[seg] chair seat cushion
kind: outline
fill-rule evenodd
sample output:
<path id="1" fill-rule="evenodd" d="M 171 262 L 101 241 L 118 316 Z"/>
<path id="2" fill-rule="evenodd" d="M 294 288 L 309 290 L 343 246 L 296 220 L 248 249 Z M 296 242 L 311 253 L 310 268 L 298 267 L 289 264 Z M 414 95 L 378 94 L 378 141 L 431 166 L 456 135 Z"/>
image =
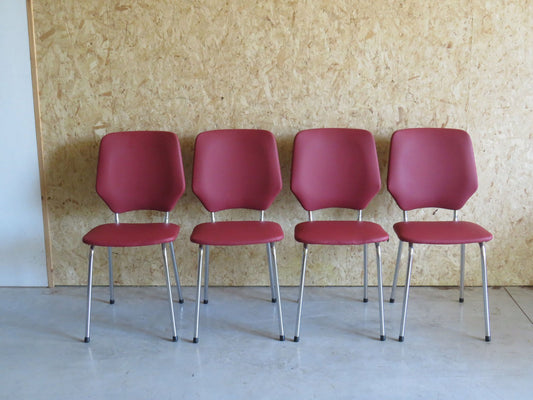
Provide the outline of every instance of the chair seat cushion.
<path id="1" fill-rule="evenodd" d="M 472 222 L 460 221 L 413 221 L 411 222 L 400 222 L 395 224 L 394 229 L 400 240 L 411 243 L 448 245 L 449 244 L 462 244 L 486 242 L 492 240 L 493 235 L 482 227 Z"/>
<path id="2" fill-rule="evenodd" d="M 198 244 L 207 245 L 227 246 L 257 244 L 277 242 L 283 239 L 284 235 L 281 226 L 275 222 L 263 221 L 222 221 L 211 223 L 203 223 L 196 226 L 191 235 L 191 241 Z"/>
<path id="3" fill-rule="evenodd" d="M 111 223 L 101 225 L 94 228 L 83 237 L 83 242 L 89 245 L 108 247 L 128 247 L 153 245 L 172 242 L 177 238 L 180 228 L 178 225 L 167 223 Z"/>
<path id="4" fill-rule="evenodd" d="M 298 224 L 295 228 L 295 239 L 300 242 L 308 244 L 339 245 L 359 245 L 386 241 L 390 238 L 380 225 L 367 221 L 310 221 Z"/>

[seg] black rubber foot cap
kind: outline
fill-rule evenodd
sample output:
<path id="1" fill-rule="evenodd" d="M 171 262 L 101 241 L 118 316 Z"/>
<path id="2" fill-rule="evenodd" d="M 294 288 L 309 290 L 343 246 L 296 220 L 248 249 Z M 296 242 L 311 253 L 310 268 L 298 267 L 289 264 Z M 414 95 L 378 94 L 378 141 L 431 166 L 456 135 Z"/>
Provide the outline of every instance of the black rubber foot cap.
<path id="1" fill-rule="evenodd" d="M 392 297 L 389 301 L 389 303 L 395 303 L 395 299 L 393 298 Z"/>
<path id="2" fill-rule="evenodd" d="M 364 298 L 363 301 L 365 303 L 369 302 L 368 301 L 368 298 Z"/>
<path id="3" fill-rule="evenodd" d="M 404 340 L 404 336 L 399 336 L 399 342 L 403 342 Z"/>
<path id="4" fill-rule="evenodd" d="M 203 304 L 208 304 L 208 300 L 203 300 Z"/>
<path id="5" fill-rule="evenodd" d="M 182 304 L 184 303 L 184 299 L 179 299 L 179 303 Z"/>
<path id="6" fill-rule="evenodd" d="M 464 298 L 460 298 L 459 301 L 460 303 L 464 303 Z"/>
<path id="7" fill-rule="evenodd" d="M 294 342 L 299 342 L 300 340 L 299 336 L 294 336 Z"/>
<path id="8" fill-rule="evenodd" d="M 90 342 L 90 338 L 89 337 L 85 337 L 84 340 L 85 343 L 89 343 Z"/>
<path id="9" fill-rule="evenodd" d="M 112 305 L 115 304 L 115 300 L 114 299 L 110 299 L 109 303 Z"/>
<path id="10" fill-rule="evenodd" d="M 277 301 L 277 299 L 275 298 L 273 298 L 271 299 L 272 303 L 276 303 Z"/>
<path id="11" fill-rule="evenodd" d="M 285 341 L 285 336 L 284 335 L 280 335 L 279 340 L 281 341 Z"/>
<path id="12" fill-rule="evenodd" d="M 485 342 L 490 342 L 491 340 L 491 336 L 485 336 Z"/>
<path id="13" fill-rule="evenodd" d="M 194 339 L 193 337 L 193 343 L 198 343 L 199 341 L 199 339 L 195 337 Z"/>
<path id="14" fill-rule="evenodd" d="M 173 336 L 172 338 L 172 342 L 177 342 L 178 340 L 177 336 Z"/>
<path id="15" fill-rule="evenodd" d="M 385 341 L 386 340 L 386 336 L 385 335 L 381 335 L 380 337 L 380 341 Z"/>

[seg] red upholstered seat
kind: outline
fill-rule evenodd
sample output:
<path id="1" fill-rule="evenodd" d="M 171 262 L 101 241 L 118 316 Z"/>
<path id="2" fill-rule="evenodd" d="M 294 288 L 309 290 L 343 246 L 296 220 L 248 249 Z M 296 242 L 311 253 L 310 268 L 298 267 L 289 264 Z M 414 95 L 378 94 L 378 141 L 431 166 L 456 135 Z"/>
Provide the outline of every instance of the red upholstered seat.
<path id="1" fill-rule="evenodd" d="M 258 244 L 262 244 L 281 241 L 284 236 L 283 232 L 279 224 L 267 221 L 221 221 L 213 223 L 203 223 L 196 226 L 191 235 L 191 241 L 198 244 L 224 246 L 232 246 Z"/>
<path id="2" fill-rule="evenodd" d="M 465 244 L 478 243 L 480 247 L 484 304 L 485 328 L 485 340 L 490 342 L 490 330 L 485 247 L 484 243 L 493 239 L 492 234 L 477 224 L 458 220 L 458 212 L 475 192 L 478 186 L 477 174 L 472 143 L 469 134 L 463 130 L 443 128 L 415 128 L 396 131 L 391 139 L 388 176 L 388 189 L 398 205 L 404 212 L 404 221 L 395 224 L 394 229 L 399 239 L 398 253 L 392 288 L 390 302 L 395 302 L 395 292 L 404 241 L 409 244 L 408 262 L 399 340 L 404 341 L 405 326 L 414 244 L 453 245 L 461 245 L 460 288 L 460 302 L 463 302 L 465 254 Z M 452 221 L 407 221 L 407 211 L 421 208 L 438 208 L 454 210 L 454 217 Z"/>
<path id="3" fill-rule="evenodd" d="M 332 245 L 362 245 L 386 241 L 390 238 L 380 225 L 367 221 L 308 221 L 297 224 L 295 228 L 295 239 L 300 242 L 309 244 Z"/>
<path id="4" fill-rule="evenodd" d="M 394 225 L 394 229 L 399 238 L 404 242 L 424 244 L 447 245 L 477 243 L 490 241 L 493 237 L 491 233 L 475 223 L 463 221 L 414 221 L 410 222 L 399 222 Z"/>
<path id="5" fill-rule="evenodd" d="M 83 242 L 89 245 L 116 247 L 131 247 L 155 245 L 172 242 L 177 238 L 180 230 L 180 226 L 170 223 L 110 223 L 95 227 L 83 237 Z"/>
<path id="6" fill-rule="evenodd" d="M 205 266 L 204 297 L 203 303 L 208 304 L 209 253 L 211 246 L 232 246 L 262 244 L 266 244 L 271 286 L 272 301 L 277 303 L 280 339 L 285 340 L 283 325 L 275 248 L 275 243 L 283 239 L 284 235 L 281 227 L 278 223 L 264 220 L 264 211 L 268 209 L 281 190 L 282 182 L 276 140 L 272 133 L 264 130 L 248 129 L 225 129 L 200 133 L 197 137 L 195 143 L 193 174 L 193 191 L 204 206 L 211 214 L 211 222 L 201 223 L 194 228 L 190 240 L 199 245 L 196 314 L 196 321 L 193 342 L 198 342 L 202 271 Z M 215 212 L 232 209 L 244 209 L 261 211 L 260 221 L 255 220 L 225 221 L 215 221 Z"/>
<path id="7" fill-rule="evenodd" d="M 99 153 L 96 182 L 96 192 L 115 214 L 115 223 L 102 224 L 94 228 L 83 237 L 82 241 L 90 246 L 88 275 L 87 314 L 85 342 L 89 342 L 92 292 L 94 247 L 99 246 L 108 248 L 108 258 L 110 297 L 110 303 L 114 304 L 112 248 L 157 245 L 161 245 L 167 284 L 173 340 L 177 340 L 172 298 L 166 250 L 166 245 L 170 247 L 179 299 L 183 303 L 173 244 L 180 230 L 180 226 L 168 222 L 169 214 L 185 191 L 185 184 L 180 145 L 177 137 L 174 133 L 158 131 L 110 132 L 101 140 Z M 164 223 L 120 223 L 119 213 L 138 211 L 141 210 L 159 211 L 166 213 Z"/>
<path id="8" fill-rule="evenodd" d="M 362 221 L 361 213 L 380 189 L 381 181 L 375 143 L 372 134 L 366 130 L 343 128 L 322 128 L 302 131 L 297 134 L 294 141 L 291 183 L 291 189 L 304 209 L 309 212 L 310 221 L 299 223 L 295 228 L 295 239 L 303 244 L 302 264 L 296 329 L 294 339 L 299 342 L 302 305 L 309 245 L 364 245 L 364 302 L 368 302 L 367 289 L 368 285 L 367 268 L 367 244 L 375 244 L 376 249 L 378 289 L 380 321 L 380 339 L 385 340 L 383 305 L 381 258 L 379 243 L 388 240 L 388 235 L 377 223 Z M 328 221 L 312 221 L 312 212 L 329 208 L 345 208 L 359 211 L 358 220 Z"/>

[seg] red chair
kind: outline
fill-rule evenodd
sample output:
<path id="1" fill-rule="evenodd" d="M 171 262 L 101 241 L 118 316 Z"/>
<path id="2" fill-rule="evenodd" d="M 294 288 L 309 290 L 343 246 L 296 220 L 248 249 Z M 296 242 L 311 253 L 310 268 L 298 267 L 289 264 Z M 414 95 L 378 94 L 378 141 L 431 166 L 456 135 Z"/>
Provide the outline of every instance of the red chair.
<path id="1" fill-rule="evenodd" d="M 364 245 L 364 302 L 368 302 L 367 287 L 367 245 L 374 243 L 376 248 L 380 327 L 380 340 L 386 340 L 384 323 L 381 256 L 380 243 L 389 240 L 388 234 L 378 224 L 362 220 L 362 212 L 380 189 L 381 181 L 375 144 L 372 134 L 366 130 L 325 128 L 301 131 L 296 135 L 293 151 L 291 189 L 303 207 L 309 214 L 309 221 L 298 224 L 295 228 L 295 239 L 303 244 L 303 254 L 300 289 L 294 341 L 298 342 L 300 337 L 300 328 L 305 276 L 309 245 Z M 312 211 L 334 207 L 358 210 L 358 219 L 351 221 L 314 221 Z"/>
<path id="2" fill-rule="evenodd" d="M 229 129 L 204 132 L 198 135 L 195 144 L 193 175 L 193 191 L 207 210 L 211 213 L 211 222 L 199 224 L 194 229 L 191 235 L 191 241 L 199 245 L 196 316 L 196 321 L 193 342 L 198 342 L 202 270 L 205 263 L 204 303 L 208 302 L 207 294 L 209 267 L 209 246 L 231 246 L 261 244 L 266 244 L 271 284 L 272 302 L 277 302 L 280 338 L 281 342 L 285 339 L 283 326 L 275 247 L 275 243 L 281 241 L 284 237 L 282 229 L 279 224 L 264 220 L 264 211 L 268 209 L 281 190 L 282 182 L 276 142 L 272 133 L 263 130 L 241 129 Z M 215 212 L 237 208 L 261 211 L 259 221 L 215 221 Z"/>
<path id="3" fill-rule="evenodd" d="M 110 133 L 101 140 L 96 181 L 96 191 L 108 206 L 115 214 L 115 222 L 97 226 L 83 237 L 83 242 L 90 246 L 88 274 L 87 307 L 87 314 L 85 342 L 90 342 L 90 328 L 93 270 L 94 246 L 108 247 L 109 280 L 110 288 L 110 303 L 114 304 L 112 258 L 111 247 L 131 247 L 155 245 L 161 245 L 165 270 L 172 329 L 172 340 L 177 341 L 176 330 L 166 248 L 166 244 L 170 246 L 180 304 L 183 303 L 173 244 L 178 235 L 180 227 L 169 222 L 169 213 L 175 206 L 185 189 L 185 182 L 179 141 L 175 133 L 152 131 Z M 165 213 L 164 223 L 120 223 L 118 214 L 138 210 L 160 211 Z"/>
<path id="4" fill-rule="evenodd" d="M 478 183 L 473 148 L 469 135 L 463 130 L 440 128 L 416 128 L 397 131 L 392 135 L 388 175 L 388 189 L 404 214 L 404 220 L 395 224 L 394 229 L 400 241 L 390 302 L 394 302 L 394 294 L 396 286 L 403 242 L 409 243 L 408 259 L 402 317 L 399 337 L 399 341 L 404 341 L 405 325 L 409 292 L 414 244 L 461 245 L 460 302 L 464 300 L 464 276 L 465 244 L 478 243 L 480 247 L 484 306 L 485 330 L 485 341 L 491 341 L 490 330 L 485 243 L 493 238 L 492 234 L 477 224 L 458 220 L 458 212 L 477 189 Z M 408 221 L 407 211 L 430 207 L 454 210 L 453 221 Z"/>

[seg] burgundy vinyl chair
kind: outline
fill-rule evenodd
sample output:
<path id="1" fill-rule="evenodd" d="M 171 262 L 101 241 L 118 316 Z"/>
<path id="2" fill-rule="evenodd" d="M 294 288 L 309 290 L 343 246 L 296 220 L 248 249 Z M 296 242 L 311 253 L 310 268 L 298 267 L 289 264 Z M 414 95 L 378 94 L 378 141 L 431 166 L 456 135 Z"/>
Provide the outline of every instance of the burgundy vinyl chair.
<path id="1" fill-rule="evenodd" d="M 266 244 L 271 286 L 272 302 L 277 302 L 280 340 L 285 340 L 283 325 L 276 256 L 275 243 L 281 241 L 284 236 L 281 226 L 275 222 L 265 221 L 264 217 L 265 213 L 281 190 L 282 182 L 276 141 L 274 135 L 268 131 L 249 129 L 230 129 L 204 132 L 197 136 L 195 144 L 193 175 L 193 191 L 203 205 L 211 214 L 211 222 L 203 223 L 196 226 L 191 235 L 191 241 L 199 245 L 197 287 L 196 320 L 193 342 L 198 343 L 202 269 L 205 264 L 204 303 L 208 303 L 209 246 L 232 246 Z M 215 212 L 232 209 L 260 210 L 260 220 L 216 221 Z"/>
<path id="2" fill-rule="evenodd" d="M 380 243 L 388 240 L 389 236 L 379 224 L 362 220 L 362 211 L 380 190 L 381 182 L 375 142 L 371 133 L 365 130 L 326 128 L 301 131 L 297 134 L 294 142 L 291 184 L 291 189 L 303 207 L 309 213 L 309 221 L 300 223 L 295 228 L 295 239 L 303 244 L 303 253 L 299 297 L 294 341 L 299 342 L 305 275 L 309 245 L 364 245 L 364 302 L 368 301 L 367 244 L 375 244 L 377 261 L 377 275 L 380 327 L 380 340 L 386 340 L 384 321 L 382 281 L 382 269 Z M 326 220 L 314 221 L 313 211 L 327 208 L 342 208 L 358 210 L 357 220 L 340 221 L 336 220 Z"/>
<path id="3" fill-rule="evenodd" d="M 107 134 L 101 141 L 100 146 L 95 190 L 115 215 L 115 221 L 95 227 L 83 237 L 83 242 L 90 246 L 88 273 L 86 332 L 85 342 L 90 342 L 90 329 L 94 248 L 98 246 L 108 248 L 109 285 L 110 289 L 110 303 L 114 304 L 112 254 L 112 247 L 131 247 L 155 245 L 161 245 L 168 293 L 173 341 L 177 341 L 176 329 L 166 248 L 167 243 L 170 247 L 180 304 L 183 302 L 173 243 L 177 237 L 180 229 L 178 225 L 169 222 L 169 213 L 175 206 L 185 189 L 185 183 L 180 146 L 177 136 L 172 132 L 149 131 L 136 131 L 134 132 L 119 132 Z M 138 210 L 160 211 L 166 214 L 162 223 L 121 223 L 118 214 Z"/>
<path id="4" fill-rule="evenodd" d="M 388 189 L 403 212 L 404 216 L 403 221 L 395 224 L 394 229 L 400 241 L 390 301 L 392 303 L 394 299 L 403 242 L 409 243 L 407 270 L 399 342 L 404 340 L 405 328 L 413 255 L 413 244 L 448 245 L 461 245 L 460 278 L 460 302 L 464 302 L 464 280 L 465 244 L 478 243 L 480 248 L 485 322 L 485 341 L 491 341 L 490 328 L 485 243 L 493 238 L 492 234 L 473 222 L 459 221 L 458 212 L 475 192 L 478 185 L 474 154 L 471 140 L 467 132 L 462 130 L 442 128 L 415 128 L 396 131 L 392 136 L 388 174 Z M 453 221 L 408 221 L 407 211 L 429 207 L 453 210 Z"/>

